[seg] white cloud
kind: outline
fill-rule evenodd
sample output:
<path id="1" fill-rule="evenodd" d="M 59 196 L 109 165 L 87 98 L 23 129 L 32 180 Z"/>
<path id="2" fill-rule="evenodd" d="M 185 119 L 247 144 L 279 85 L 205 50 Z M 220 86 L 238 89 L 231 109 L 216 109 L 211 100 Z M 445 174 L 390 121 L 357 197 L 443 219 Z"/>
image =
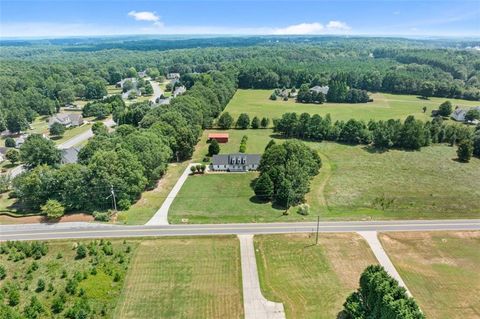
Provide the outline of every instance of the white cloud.
<path id="1" fill-rule="evenodd" d="M 161 19 L 160 18 L 155 12 L 145 11 L 138 11 L 140 12 L 134 11 L 130 11 L 128 14 L 128 16 L 130 16 L 134 18 L 135 20 L 140 21 L 146 21 L 157 22 Z"/>
<path id="2" fill-rule="evenodd" d="M 272 34 L 285 35 L 298 35 L 313 34 L 317 34 L 321 33 L 324 29 L 323 25 L 317 22 L 313 23 L 302 23 L 285 27 L 286 28 L 282 28 L 274 29 L 272 33 Z"/>
<path id="3" fill-rule="evenodd" d="M 345 22 L 333 20 L 326 25 L 326 28 L 330 31 L 348 31 L 352 29 L 345 23 Z"/>

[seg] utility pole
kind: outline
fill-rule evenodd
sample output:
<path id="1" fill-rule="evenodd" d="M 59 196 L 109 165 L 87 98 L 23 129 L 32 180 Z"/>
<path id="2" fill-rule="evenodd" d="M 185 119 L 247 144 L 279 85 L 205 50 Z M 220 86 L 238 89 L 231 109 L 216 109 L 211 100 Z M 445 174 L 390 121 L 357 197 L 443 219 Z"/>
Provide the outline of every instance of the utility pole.
<path id="1" fill-rule="evenodd" d="M 114 209 L 115 212 L 117 212 L 117 208 L 116 201 L 115 192 L 112 184 L 110 190 L 111 193 Z"/>
<path id="2" fill-rule="evenodd" d="M 320 216 L 317 216 L 317 221 L 316 236 L 316 245 L 318 245 L 319 231 L 319 222 Z"/>

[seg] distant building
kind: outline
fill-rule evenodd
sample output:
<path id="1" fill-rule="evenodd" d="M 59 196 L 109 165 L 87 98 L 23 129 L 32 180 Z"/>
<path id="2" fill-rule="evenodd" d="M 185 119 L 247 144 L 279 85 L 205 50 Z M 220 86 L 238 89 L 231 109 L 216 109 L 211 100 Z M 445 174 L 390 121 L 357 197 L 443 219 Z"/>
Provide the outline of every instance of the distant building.
<path id="1" fill-rule="evenodd" d="M 240 153 L 236 154 L 214 155 L 212 159 L 212 171 L 244 172 L 257 170 L 260 163 L 261 158 L 261 154 L 247 154 Z"/>
<path id="2" fill-rule="evenodd" d="M 55 123 L 59 123 L 63 125 L 68 128 L 69 127 L 79 126 L 83 124 L 83 118 L 81 114 L 70 113 L 57 113 L 49 119 L 49 127 L 50 127 Z"/>
<path id="3" fill-rule="evenodd" d="M 61 163 L 64 164 L 70 164 L 77 163 L 78 159 L 78 154 L 81 148 L 77 147 L 70 147 L 72 148 L 62 149 L 61 152 Z"/>
<path id="4" fill-rule="evenodd" d="M 168 98 L 162 98 L 160 97 L 155 100 L 156 105 L 157 104 L 162 105 L 168 105 L 170 104 L 170 100 L 172 99 Z"/>
<path id="5" fill-rule="evenodd" d="M 71 103 L 67 103 L 64 105 L 65 109 L 70 110 L 78 110 L 80 109 L 78 105 Z"/>
<path id="6" fill-rule="evenodd" d="M 325 95 L 327 95 L 329 90 L 329 86 L 315 86 L 309 89 L 311 90 L 309 91 L 313 92 L 317 93 L 317 94 L 321 92 L 322 93 Z"/>
<path id="7" fill-rule="evenodd" d="M 229 134 L 227 133 L 209 133 L 208 136 L 208 141 L 217 140 L 218 143 L 227 143 L 229 140 Z"/>
<path id="8" fill-rule="evenodd" d="M 477 110 L 480 112 L 480 106 L 476 106 L 468 109 L 464 109 L 457 107 L 451 115 L 451 119 L 452 118 L 457 121 L 461 122 L 465 122 L 465 117 L 468 111 L 472 109 Z M 476 122 L 478 121 L 473 121 Z"/>
<path id="9" fill-rule="evenodd" d="M 0 162 L 3 162 L 6 158 L 6 153 L 8 152 L 9 148 L 5 147 L 0 147 Z"/>
<path id="10" fill-rule="evenodd" d="M 178 86 L 180 87 L 176 87 L 173 93 L 173 97 L 176 97 L 185 93 L 186 91 L 186 87 L 184 86 Z"/>
<path id="11" fill-rule="evenodd" d="M 13 138 L 13 139 L 15 143 L 15 148 L 19 148 L 24 144 L 26 139 L 29 136 L 25 134 L 23 134 L 15 138 Z"/>
<path id="12" fill-rule="evenodd" d="M 178 73 L 168 73 L 167 75 L 167 79 L 172 80 L 176 80 L 180 79 L 180 74 Z"/>
<path id="13" fill-rule="evenodd" d="M 145 70 L 143 71 L 141 71 L 137 72 L 139 78 L 143 78 L 143 77 L 147 76 L 147 71 Z"/>

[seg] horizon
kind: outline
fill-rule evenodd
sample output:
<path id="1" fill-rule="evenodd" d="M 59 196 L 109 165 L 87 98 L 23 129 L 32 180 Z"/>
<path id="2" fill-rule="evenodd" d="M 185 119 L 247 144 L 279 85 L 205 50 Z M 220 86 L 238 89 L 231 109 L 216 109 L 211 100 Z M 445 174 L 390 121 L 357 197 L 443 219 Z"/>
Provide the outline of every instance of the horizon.
<path id="1" fill-rule="evenodd" d="M 134 36 L 305 36 L 353 36 L 419 38 L 439 37 L 444 38 L 480 38 L 480 8 L 476 1 L 465 0 L 453 2 L 439 0 L 403 1 L 399 2 L 361 1 L 275 1 L 222 0 L 212 1 L 139 1 L 131 2 L 119 0 L 91 1 L 67 0 L 69 1 L 35 0 L 17 1 L 8 0 L 0 2 L 0 39 L 87 37 Z"/>

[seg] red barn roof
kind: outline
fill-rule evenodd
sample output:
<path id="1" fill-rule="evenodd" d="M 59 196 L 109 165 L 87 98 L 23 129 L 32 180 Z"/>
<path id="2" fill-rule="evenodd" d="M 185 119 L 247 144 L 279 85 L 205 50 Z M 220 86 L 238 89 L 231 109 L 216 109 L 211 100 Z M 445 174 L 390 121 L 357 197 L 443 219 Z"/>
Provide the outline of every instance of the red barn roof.
<path id="1" fill-rule="evenodd" d="M 227 139 L 229 138 L 229 134 L 227 133 L 209 133 L 208 135 L 208 139 Z"/>

